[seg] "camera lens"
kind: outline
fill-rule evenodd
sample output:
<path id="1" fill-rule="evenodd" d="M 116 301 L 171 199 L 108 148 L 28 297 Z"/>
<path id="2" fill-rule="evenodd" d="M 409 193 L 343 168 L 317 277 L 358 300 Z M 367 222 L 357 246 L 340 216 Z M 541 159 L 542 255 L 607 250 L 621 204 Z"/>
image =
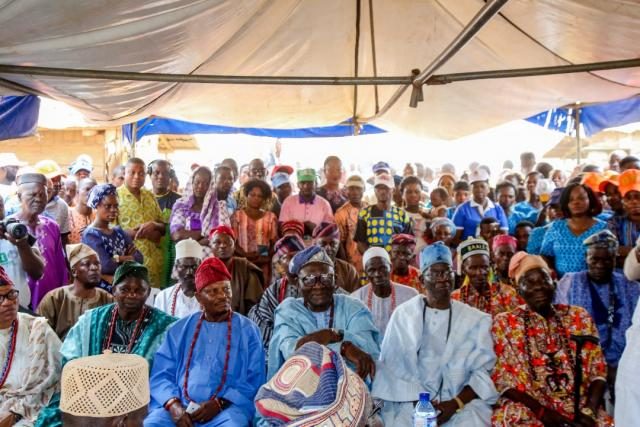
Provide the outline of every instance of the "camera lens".
<path id="1" fill-rule="evenodd" d="M 18 223 L 12 223 L 6 225 L 6 231 L 15 239 L 20 239 L 24 238 L 27 234 L 28 232 L 27 228 L 24 224 Z"/>

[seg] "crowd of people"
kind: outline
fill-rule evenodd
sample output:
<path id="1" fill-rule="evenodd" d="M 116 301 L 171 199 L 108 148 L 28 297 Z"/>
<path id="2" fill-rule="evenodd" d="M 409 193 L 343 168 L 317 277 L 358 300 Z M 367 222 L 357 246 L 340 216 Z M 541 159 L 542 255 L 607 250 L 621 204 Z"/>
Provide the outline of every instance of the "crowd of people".
<path id="1" fill-rule="evenodd" d="M 640 284 L 640 159 L 613 152 L 606 168 L 587 164 L 568 173 L 523 152 L 517 171 L 509 160 L 498 174 L 475 162 L 462 172 L 449 163 L 435 170 L 412 162 L 397 172 L 382 160 L 365 176 L 347 176 L 340 157 L 328 156 L 321 168 L 266 167 L 260 158 L 240 167 L 232 158 L 211 166 L 193 164 L 190 180 L 181 186 L 170 161 L 133 158 L 111 172 L 109 182 L 99 183 L 89 157 L 82 154 L 66 171 L 51 159 L 28 165 L 9 152 L 0 154 L 0 426 L 293 426 L 410 426 L 419 395 L 427 391 L 436 410 L 438 426 L 614 426 L 634 426 L 640 423 L 640 312 L 637 308 Z"/>

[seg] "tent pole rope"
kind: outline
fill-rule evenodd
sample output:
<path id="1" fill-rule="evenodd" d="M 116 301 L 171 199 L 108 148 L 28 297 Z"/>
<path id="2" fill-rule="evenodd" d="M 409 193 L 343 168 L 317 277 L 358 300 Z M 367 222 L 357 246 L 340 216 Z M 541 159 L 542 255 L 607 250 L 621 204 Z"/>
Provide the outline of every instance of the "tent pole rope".
<path id="1" fill-rule="evenodd" d="M 359 54 L 360 34 L 361 12 L 361 0 L 355 0 L 356 4 L 355 38 L 354 57 L 354 77 L 358 79 L 359 73 Z M 353 135 L 357 135 L 359 133 L 357 117 L 358 91 L 358 85 L 353 85 L 353 106 L 352 121 L 353 125 L 352 130 Z"/>
<path id="2" fill-rule="evenodd" d="M 377 60 L 375 38 L 374 16 L 373 5 L 373 0 L 369 0 L 369 12 L 370 30 L 372 57 L 373 76 L 376 78 L 378 77 L 377 68 Z M 378 86 L 376 83 L 374 86 L 375 110 L 376 115 L 380 111 L 379 100 L 379 91 Z"/>

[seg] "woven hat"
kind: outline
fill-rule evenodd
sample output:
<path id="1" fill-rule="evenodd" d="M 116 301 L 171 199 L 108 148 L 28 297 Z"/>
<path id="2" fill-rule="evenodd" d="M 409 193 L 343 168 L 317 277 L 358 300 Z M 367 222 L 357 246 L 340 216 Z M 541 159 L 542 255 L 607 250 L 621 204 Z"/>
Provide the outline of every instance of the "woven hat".
<path id="1" fill-rule="evenodd" d="M 113 354 L 108 351 L 101 355 L 85 357 L 73 360 L 66 364 L 62 372 L 61 384 L 60 411 L 75 416 L 101 418 L 121 416 L 137 410 L 147 405 L 150 401 L 149 376 L 149 367 L 147 361 L 141 356 L 129 354 Z"/>
<path id="2" fill-rule="evenodd" d="M 356 427 L 365 426 L 372 404 L 368 390 L 363 380 L 347 367 L 342 357 L 326 347 L 311 341 L 298 349 L 284 364 L 272 379 L 261 387 L 255 398 L 256 409 L 268 422 L 270 426 L 295 426 L 300 427 L 325 426 Z"/>

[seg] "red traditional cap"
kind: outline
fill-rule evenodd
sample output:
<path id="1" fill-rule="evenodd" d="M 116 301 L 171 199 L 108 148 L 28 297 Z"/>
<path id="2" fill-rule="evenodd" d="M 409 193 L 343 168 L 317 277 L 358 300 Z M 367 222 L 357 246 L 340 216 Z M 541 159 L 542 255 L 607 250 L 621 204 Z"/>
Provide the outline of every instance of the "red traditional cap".
<path id="1" fill-rule="evenodd" d="M 218 233 L 226 234 L 231 237 L 235 242 L 236 238 L 236 235 L 233 229 L 230 227 L 226 225 L 220 225 L 215 228 L 212 229 L 209 235 L 210 239 L 213 239 L 214 235 Z"/>
<path id="2" fill-rule="evenodd" d="M 13 287 L 14 285 L 11 279 L 8 275 L 5 270 L 1 265 L 0 268 L 0 287 L 10 286 Z"/>
<path id="3" fill-rule="evenodd" d="M 227 281 L 231 281 L 232 277 L 225 265 L 221 260 L 215 257 L 209 257 L 202 262 L 196 271 L 195 276 L 196 289 L 198 292 L 207 286 L 218 282 Z"/>
<path id="4" fill-rule="evenodd" d="M 293 167 L 286 165 L 276 165 L 273 169 L 271 173 L 272 178 L 276 173 L 284 173 L 288 175 L 292 174 L 294 170 Z"/>
<path id="5" fill-rule="evenodd" d="M 292 232 L 303 238 L 304 232 L 304 224 L 297 220 L 290 220 L 283 223 L 281 227 L 281 232 L 283 236 L 288 232 Z"/>
<path id="6" fill-rule="evenodd" d="M 392 236 L 391 243 L 392 245 L 413 246 L 417 245 L 416 244 L 416 239 L 414 235 L 401 233 L 403 234 L 396 234 Z"/>
<path id="7" fill-rule="evenodd" d="M 504 246 L 509 246 L 513 248 L 515 251 L 517 248 L 517 240 L 513 237 L 509 235 L 503 234 L 502 234 L 495 236 L 493 239 L 493 247 L 494 251 L 497 247 Z"/>

